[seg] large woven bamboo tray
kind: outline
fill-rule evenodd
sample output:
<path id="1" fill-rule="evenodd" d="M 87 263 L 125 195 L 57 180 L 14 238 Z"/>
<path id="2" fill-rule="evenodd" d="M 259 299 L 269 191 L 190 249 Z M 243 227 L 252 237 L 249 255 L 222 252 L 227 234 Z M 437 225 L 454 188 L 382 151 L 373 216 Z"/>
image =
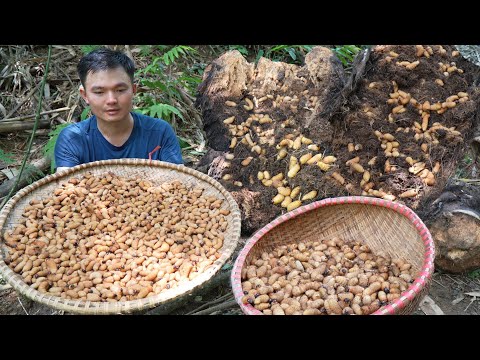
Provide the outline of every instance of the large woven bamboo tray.
<path id="1" fill-rule="evenodd" d="M 237 257 L 231 275 L 231 283 L 235 298 L 244 313 L 250 315 L 264 315 L 250 304 L 242 304 L 243 293 L 241 283 L 241 270 L 250 264 L 251 259 L 265 251 L 269 252 L 278 245 L 313 239 L 320 241 L 334 237 L 349 241 L 359 241 L 369 246 L 373 253 L 382 251 L 394 258 L 401 258 L 409 262 L 418 275 L 406 291 L 395 301 L 378 309 L 372 314 L 412 314 L 428 291 L 434 267 L 434 259 L 435 249 L 431 234 L 419 217 L 409 208 L 398 203 L 371 197 L 351 196 L 347 197 L 329 198 L 300 207 L 277 218 L 255 233 L 247 242 Z"/>
<path id="2" fill-rule="evenodd" d="M 187 295 L 193 290 L 209 280 L 218 272 L 234 251 L 240 236 L 241 226 L 240 212 L 237 203 L 225 188 L 219 183 L 210 177 L 202 173 L 184 166 L 158 161 L 151 161 L 143 159 L 121 159 L 100 161 L 79 165 L 41 179 L 22 189 L 8 201 L 0 213 L 0 269 L 0 274 L 15 290 L 32 300 L 57 309 L 76 314 L 115 314 L 141 312 Z M 39 292 L 25 283 L 20 275 L 12 271 L 4 260 L 6 255 L 3 234 L 8 229 L 13 229 L 18 222 L 24 209 L 32 199 L 40 199 L 50 196 L 56 187 L 74 177 L 78 177 L 88 172 L 97 175 L 112 172 L 117 175 L 129 178 L 139 177 L 152 182 L 155 187 L 168 181 L 178 180 L 189 186 L 200 186 L 204 188 L 204 195 L 213 196 L 223 200 L 222 209 L 230 210 L 230 214 L 226 217 L 228 224 L 226 231 L 223 245 L 219 250 L 220 256 L 211 267 L 190 281 L 184 282 L 175 287 L 163 291 L 156 295 L 137 300 L 118 302 L 97 302 L 67 299 Z"/>

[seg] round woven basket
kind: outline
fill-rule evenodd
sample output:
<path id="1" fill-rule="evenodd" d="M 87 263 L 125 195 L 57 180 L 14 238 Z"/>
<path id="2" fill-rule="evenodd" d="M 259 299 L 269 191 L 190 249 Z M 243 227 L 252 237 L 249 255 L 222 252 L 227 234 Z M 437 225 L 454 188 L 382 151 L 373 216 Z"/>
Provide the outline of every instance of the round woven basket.
<path id="1" fill-rule="evenodd" d="M 236 259 L 231 275 L 231 283 L 235 298 L 244 313 L 250 315 L 262 315 L 263 313 L 249 304 L 243 304 L 241 300 L 244 295 L 241 284 L 241 276 L 242 268 L 249 266 L 252 259 L 259 256 L 264 251 L 269 252 L 278 245 L 310 240 L 320 241 L 337 237 L 345 241 L 359 241 L 370 247 L 373 253 L 382 251 L 393 258 L 402 258 L 411 264 L 414 271 L 418 275 L 406 291 L 395 301 L 378 309 L 374 314 L 411 314 L 417 309 L 420 302 L 427 293 L 434 268 L 435 247 L 430 232 L 417 215 L 406 206 L 393 202 L 376 198 L 359 196 L 351 196 L 325 199 L 298 208 L 279 217 L 258 231 L 247 242 Z"/>
<path id="2" fill-rule="evenodd" d="M 230 194 L 221 184 L 210 177 L 202 173 L 184 166 L 158 161 L 153 161 L 142 159 L 120 159 L 118 160 L 105 160 L 79 165 L 41 179 L 22 189 L 8 201 L 0 213 L 0 274 L 13 288 L 28 298 L 53 308 L 79 314 L 116 314 L 138 312 L 152 308 L 187 295 L 203 283 L 211 279 L 234 252 L 240 235 L 241 227 L 241 218 L 238 205 Z M 98 175 L 108 172 L 128 178 L 140 177 L 144 180 L 148 180 L 157 186 L 163 183 L 178 180 L 189 187 L 200 186 L 204 188 L 204 195 L 223 199 L 222 209 L 230 210 L 230 214 L 226 218 L 228 224 L 225 234 L 223 246 L 219 250 L 220 256 L 211 267 L 190 281 L 180 283 L 176 287 L 163 291 L 156 295 L 137 300 L 118 302 L 96 302 L 66 299 L 39 292 L 24 282 L 22 277 L 14 272 L 4 261 L 6 255 L 3 234 L 8 229 L 13 229 L 22 217 L 23 210 L 30 200 L 46 198 L 52 194 L 54 189 L 71 178 L 80 176 L 88 172 Z"/>

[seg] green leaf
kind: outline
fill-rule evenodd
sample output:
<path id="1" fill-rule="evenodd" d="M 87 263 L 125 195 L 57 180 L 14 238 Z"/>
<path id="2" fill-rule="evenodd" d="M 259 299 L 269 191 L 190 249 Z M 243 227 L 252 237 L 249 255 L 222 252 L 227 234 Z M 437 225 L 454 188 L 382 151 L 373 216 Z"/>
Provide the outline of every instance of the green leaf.
<path id="1" fill-rule="evenodd" d="M 162 119 L 169 120 L 171 116 L 172 113 L 176 114 L 179 117 L 183 120 L 184 120 L 184 118 L 180 111 L 176 108 L 170 105 L 166 104 L 155 104 L 147 108 L 149 114 L 153 117 L 157 117 Z"/>
<path id="2" fill-rule="evenodd" d="M 82 121 L 88 118 L 90 114 L 91 109 L 90 106 L 87 106 L 82 112 L 80 117 Z"/>
<path id="3" fill-rule="evenodd" d="M 182 149 L 186 149 L 191 148 L 191 146 L 187 139 L 181 136 L 177 136 L 178 140 L 179 140 L 180 148 Z"/>
<path id="4" fill-rule="evenodd" d="M 356 54 L 362 49 L 354 45 L 343 45 L 341 46 L 336 46 L 333 50 L 341 61 L 344 66 L 348 66 L 354 59 L 356 55 Z"/>
<path id="5" fill-rule="evenodd" d="M 24 170 L 24 174 L 28 174 L 28 176 L 26 175 L 22 176 L 23 177 L 25 176 L 26 179 L 29 184 L 33 183 L 35 180 L 46 176 L 41 170 L 34 166 L 30 164 L 26 164 Z"/>
<path id="6" fill-rule="evenodd" d="M 207 151 L 202 151 L 192 150 L 188 152 L 190 153 L 189 154 L 193 155 L 197 155 L 201 156 L 205 155 Z"/>
<path id="7" fill-rule="evenodd" d="M 148 56 L 152 51 L 152 47 L 149 45 L 140 45 L 140 54 L 143 56 Z"/>
<path id="8" fill-rule="evenodd" d="M 153 63 L 152 61 L 152 66 L 156 66 L 157 65 L 159 61 L 163 59 L 164 61 L 165 53 L 164 56 L 154 58 Z"/>
<path id="9" fill-rule="evenodd" d="M 84 53 L 82 54 L 86 54 L 100 47 L 99 45 L 81 45 L 81 51 Z"/>
<path id="10" fill-rule="evenodd" d="M 297 57 L 294 49 L 292 48 L 290 48 L 289 47 L 288 52 L 293 60 L 296 60 Z"/>
<path id="11" fill-rule="evenodd" d="M 167 92 L 167 86 L 162 82 L 158 80 L 156 81 L 145 80 L 141 80 L 142 85 L 144 85 L 152 89 L 157 89 L 157 88 L 164 92 Z"/>
<path id="12" fill-rule="evenodd" d="M 480 269 L 476 269 L 476 270 L 471 271 L 468 275 L 470 278 L 475 279 L 480 278 Z"/>
<path id="13" fill-rule="evenodd" d="M 247 48 L 241 45 L 231 45 L 230 47 L 229 45 L 229 50 L 235 50 L 239 51 L 242 55 L 246 56 L 248 55 L 248 51 Z"/>
<path id="14" fill-rule="evenodd" d="M 161 51 L 163 52 L 164 51 L 169 48 L 169 45 L 158 45 L 157 48 Z"/>
<path id="15" fill-rule="evenodd" d="M 5 153 L 1 148 L 0 150 L 0 161 L 8 165 L 14 163 L 15 161 L 13 158 L 13 154 L 11 153 Z"/>
<path id="16" fill-rule="evenodd" d="M 274 47 L 269 50 L 269 52 L 274 52 L 280 50 L 286 49 L 289 46 L 287 45 L 279 45 L 275 47 Z"/>
<path id="17" fill-rule="evenodd" d="M 200 84 L 202 80 L 198 76 L 198 78 L 186 76 L 182 76 L 182 77 L 177 78 L 182 81 L 189 82 L 196 84 Z"/>
<path id="18" fill-rule="evenodd" d="M 55 145 L 58 138 L 59 134 L 66 126 L 71 125 L 71 123 L 63 123 L 65 124 L 60 124 L 58 125 L 49 132 L 49 139 L 45 145 L 44 144 L 43 151 L 44 155 L 51 158 L 51 173 L 53 173 L 55 169 L 55 165 L 54 152 Z"/>
<path id="19" fill-rule="evenodd" d="M 226 264 L 222 266 L 222 270 L 229 270 L 233 268 L 233 265 L 226 263 L 228 264 Z"/>
<path id="20" fill-rule="evenodd" d="M 264 51 L 262 48 L 258 53 L 256 57 L 255 63 L 259 63 L 257 62 L 259 61 L 262 56 L 263 58 L 264 52 Z"/>

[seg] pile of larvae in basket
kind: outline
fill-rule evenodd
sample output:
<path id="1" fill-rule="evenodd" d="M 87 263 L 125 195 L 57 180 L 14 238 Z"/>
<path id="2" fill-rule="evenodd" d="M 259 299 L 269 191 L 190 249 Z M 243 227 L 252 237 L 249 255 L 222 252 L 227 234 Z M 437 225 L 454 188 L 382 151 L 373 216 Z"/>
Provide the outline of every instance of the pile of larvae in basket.
<path id="1" fill-rule="evenodd" d="M 188 186 L 177 180 L 154 186 L 151 182 L 137 178 L 125 178 L 109 172 L 98 176 L 88 172 L 81 176 L 70 179 L 55 189 L 48 198 L 31 200 L 24 209 L 23 216 L 10 231 L 5 231 L 4 238 L 8 254 L 4 260 L 12 270 L 22 276 L 25 283 L 43 293 L 70 299 L 105 302 L 127 301 L 145 298 L 178 286 L 193 279 L 208 269 L 219 258 L 227 227 L 227 216 L 231 212 L 222 205 L 224 200 L 208 195 L 200 185 Z"/>
<path id="2" fill-rule="evenodd" d="M 401 259 L 393 259 L 385 254 L 374 254 L 368 246 L 359 242 L 346 242 L 338 238 L 319 241 L 305 241 L 297 243 L 278 245 L 270 252 L 264 251 L 250 259 L 249 265 L 243 267 L 241 276 L 244 295 L 242 299 L 243 304 L 249 304 L 267 315 L 367 315 L 392 302 L 411 285 L 415 278 L 411 264 Z"/>

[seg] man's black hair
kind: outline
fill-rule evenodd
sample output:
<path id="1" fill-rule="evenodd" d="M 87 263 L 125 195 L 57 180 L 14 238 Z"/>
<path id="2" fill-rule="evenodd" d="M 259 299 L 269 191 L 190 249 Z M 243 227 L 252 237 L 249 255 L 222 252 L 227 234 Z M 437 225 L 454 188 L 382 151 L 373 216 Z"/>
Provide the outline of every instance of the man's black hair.
<path id="1" fill-rule="evenodd" d="M 85 86 L 85 83 L 88 73 L 94 73 L 98 71 L 102 71 L 111 69 L 115 69 L 119 67 L 123 68 L 129 76 L 133 84 L 135 66 L 133 60 L 121 51 L 117 51 L 102 47 L 94 50 L 82 57 L 77 66 L 77 71 L 82 85 Z"/>

